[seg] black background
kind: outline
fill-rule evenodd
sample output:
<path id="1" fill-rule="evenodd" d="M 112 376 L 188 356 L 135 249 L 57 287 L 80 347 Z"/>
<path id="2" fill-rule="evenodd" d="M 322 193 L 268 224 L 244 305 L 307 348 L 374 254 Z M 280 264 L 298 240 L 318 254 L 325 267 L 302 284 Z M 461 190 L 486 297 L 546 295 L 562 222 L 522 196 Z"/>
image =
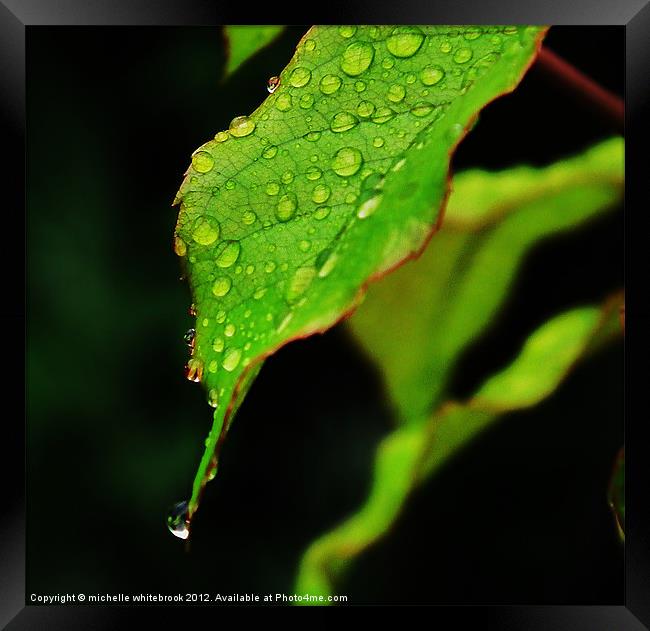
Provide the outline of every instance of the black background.
<path id="1" fill-rule="evenodd" d="M 166 506 L 187 495 L 211 416 L 197 387 L 182 379 L 189 296 L 170 245 L 176 214 L 170 205 L 192 151 L 239 114 L 251 111 L 265 95 L 266 79 L 286 64 L 303 29 L 294 27 L 226 83 L 220 83 L 224 44 L 214 28 L 29 28 L 28 32 L 28 208 L 27 227 L 28 335 L 27 346 L 28 438 L 27 592 L 291 592 L 298 558 L 308 542 L 356 508 L 366 495 L 374 446 L 392 425 L 377 373 L 351 342 L 343 327 L 287 347 L 268 361 L 238 415 L 223 456 L 219 479 L 209 486 L 194 525 L 191 552 L 165 531 Z M 342 589 L 355 602 L 488 603 L 622 603 L 623 556 L 604 497 L 614 457 L 622 442 L 622 349 L 619 345 L 583 364 L 549 400 L 534 410 L 513 415 L 475 442 L 415 495 L 388 538 L 359 558 Z M 451 390 L 463 396 L 513 356 L 528 332 L 561 309 L 600 301 L 622 285 L 622 212 L 617 212 L 577 233 L 542 244 L 528 257 L 501 317 L 461 361 Z M 456 171 L 471 166 L 498 168 L 522 162 L 546 164 L 614 133 L 608 124 L 580 106 L 533 67 L 516 93 L 490 105 L 453 160 Z M 623 28 L 553 27 L 546 44 L 619 95 L 623 89 Z"/>

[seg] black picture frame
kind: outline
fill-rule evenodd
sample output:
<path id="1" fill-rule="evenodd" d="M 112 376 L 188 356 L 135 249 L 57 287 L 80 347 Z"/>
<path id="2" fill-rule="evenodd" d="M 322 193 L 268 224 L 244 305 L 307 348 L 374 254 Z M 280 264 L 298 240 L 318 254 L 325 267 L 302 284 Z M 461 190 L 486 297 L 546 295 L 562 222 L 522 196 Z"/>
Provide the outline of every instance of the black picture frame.
<path id="1" fill-rule="evenodd" d="M 625 554 L 626 578 L 625 603 L 618 606 L 547 606 L 441 607 L 427 614 L 432 624 L 443 618 L 455 621 L 453 626 L 476 623 L 477 628 L 622 630 L 650 628 L 650 513 L 646 483 L 649 478 L 644 428 L 647 419 L 631 410 L 645 399 L 648 369 L 634 370 L 632 365 L 647 365 L 648 327 L 643 325 L 650 314 L 643 302 L 643 253 L 648 249 L 638 240 L 646 234 L 648 187 L 642 171 L 647 164 L 647 115 L 650 92 L 650 2 L 646 0 L 561 0 L 486 3 L 481 0 L 410 2 L 347 2 L 344 10 L 316 6 L 312 12 L 274 5 L 265 12 L 255 11 L 255 23 L 350 23 L 367 21 L 370 14 L 374 23 L 526 23 L 560 25 L 623 25 L 626 33 L 626 287 L 627 291 L 626 352 L 626 501 L 627 509 Z M 25 140 L 26 30 L 40 26 L 87 25 L 214 25 L 250 22 L 252 17 L 242 5 L 238 9 L 210 0 L 119 0 L 59 0 L 1 0 L 0 11 L 0 116 L 5 163 L 4 175 L 5 233 L 24 235 L 25 205 Z M 129 628 L 128 624 L 149 614 L 146 608 L 59 606 L 30 606 L 25 603 L 25 568 L 24 423 L 25 391 L 20 386 L 24 338 L 15 332 L 25 332 L 25 277 L 15 270 L 27 262 L 24 240 L 16 236 L 2 251 L 5 275 L 2 321 L 5 331 L 5 357 L 10 370 L 3 384 L 4 409 L 16 411 L 6 415 L 0 464 L 2 468 L 3 492 L 0 549 L 0 624 L 9 629 L 100 629 Z M 187 616 L 185 607 L 170 615 Z"/>

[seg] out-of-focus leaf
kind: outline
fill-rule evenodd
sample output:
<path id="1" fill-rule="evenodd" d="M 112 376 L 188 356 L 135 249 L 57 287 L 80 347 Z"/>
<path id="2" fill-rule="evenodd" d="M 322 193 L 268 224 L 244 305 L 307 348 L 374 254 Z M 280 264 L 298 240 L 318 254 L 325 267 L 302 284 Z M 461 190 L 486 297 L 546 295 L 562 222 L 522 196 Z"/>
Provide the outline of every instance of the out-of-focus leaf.
<path id="1" fill-rule="evenodd" d="M 623 542 L 625 539 L 625 458 L 624 447 L 618 453 L 613 470 L 608 492 L 608 501 L 614 516 L 618 533 Z"/>
<path id="2" fill-rule="evenodd" d="M 406 264 L 381 282 L 370 287 L 365 300 L 349 322 L 349 326 L 381 370 L 400 419 L 415 424 L 425 422 L 432 410 L 440 404 L 447 380 L 461 351 L 478 336 L 490 322 L 503 302 L 525 253 L 542 238 L 574 228 L 611 208 L 623 197 L 623 142 L 621 138 L 613 138 L 595 146 L 583 154 L 540 169 L 520 167 L 499 173 L 468 171 L 455 177 L 443 226 L 418 261 Z"/>
<path id="3" fill-rule="evenodd" d="M 421 251 L 436 225 L 447 192 L 450 155 L 475 120 L 480 109 L 501 94 L 513 90 L 536 55 L 545 27 L 330 26 L 311 28 L 299 44 L 295 56 L 281 74 L 279 86 L 250 116 L 236 117 L 228 129 L 197 150 L 175 202 L 181 202 L 174 247 L 186 264 L 197 315 L 194 354 L 188 365 L 188 378 L 202 382 L 215 409 L 214 421 L 193 486 L 187 519 L 195 513 L 205 483 L 215 474 L 219 452 L 232 419 L 235 402 L 240 401 L 263 359 L 291 340 L 325 330 L 355 309 L 367 284 Z"/>
<path id="4" fill-rule="evenodd" d="M 228 58 L 226 67 L 224 73 L 226 77 L 234 73 L 239 67 L 243 63 L 272 41 L 281 34 L 285 27 L 283 26 L 265 25 L 260 26 L 246 25 L 231 25 L 224 28 L 227 41 Z"/>
<path id="5" fill-rule="evenodd" d="M 466 403 L 448 402 L 424 423 L 403 425 L 384 439 L 377 450 L 372 487 L 367 501 L 359 511 L 339 526 L 312 543 L 302 558 L 296 588 L 297 593 L 330 595 L 334 585 L 354 557 L 384 534 L 395 520 L 409 494 L 419 482 L 430 475 L 479 432 L 505 413 L 533 405 L 549 395 L 557 387 L 600 329 L 618 317 L 618 305 L 610 301 L 604 309 L 588 307 L 573 310 L 552 319 L 531 335 L 517 358 L 510 366 L 490 379 Z"/>

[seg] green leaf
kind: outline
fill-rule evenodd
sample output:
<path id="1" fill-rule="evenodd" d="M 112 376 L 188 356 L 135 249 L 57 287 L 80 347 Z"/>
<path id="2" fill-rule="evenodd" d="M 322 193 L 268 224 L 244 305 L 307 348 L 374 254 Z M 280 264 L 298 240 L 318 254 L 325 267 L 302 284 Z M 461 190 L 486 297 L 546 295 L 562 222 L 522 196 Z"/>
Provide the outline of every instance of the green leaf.
<path id="1" fill-rule="evenodd" d="M 429 476 L 474 436 L 505 413 L 535 404 L 556 389 L 572 366 L 583 354 L 598 331 L 617 315 L 617 304 L 609 303 L 602 309 L 588 307 L 573 310 L 552 319 L 530 336 L 517 359 L 507 368 L 487 381 L 472 398 L 463 403 L 449 402 L 438 409 L 425 423 L 401 426 L 382 441 L 377 451 L 371 491 L 363 507 L 341 525 L 312 543 L 302 558 L 296 588 L 297 593 L 331 595 L 334 585 L 354 557 L 384 534 L 394 522 L 409 494 L 422 480 Z"/>
<path id="2" fill-rule="evenodd" d="M 234 73 L 239 67 L 242 64 L 281 34 L 285 27 L 268 25 L 259 26 L 247 25 L 239 26 L 232 25 L 224 27 L 228 48 L 228 58 L 225 73 L 226 77 Z"/>
<path id="3" fill-rule="evenodd" d="M 417 262 L 407 264 L 369 290 L 365 300 L 348 324 L 381 370 L 401 421 L 417 424 L 426 420 L 441 398 L 458 356 L 488 325 L 506 297 L 521 262 L 527 251 L 541 239 L 574 228 L 609 209 L 623 197 L 623 140 L 614 137 L 597 145 L 583 154 L 543 168 L 518 167 L 499 173 L 474 170 L 456 176 L 443 227 Z"/>
<path id="4" fill-rule="evenodd" d="M 621 448 L 616 458 L 608 491 L 608 502 L 614 516 L 618 533 L 621 540 L 625 541 L 625 457 L 624 448 Z"/>
<path id="5" fill-rule="evenodd" d="M 448 191 L 449 156 L 487 103 L 515 87 L 532 61 L 546 29 L 542 27 L 367 27 L 312 27 L 299 44 L 295 56 L 281 74 L 279 87 L 249 116 L 234 118 L 227 132 L 222 132 L 195 152 L 176 200 L 181 203 L 175 237 L 175 250 L 185 261 L 197 315 L 194 354 L 188 366 L 188 377 L 202 381 L 215 410 L 213 426 L 194 482 L 187 520 L 195 513 L 204 484 L 215 473 L 219 451 L 236 407 L 264 358 L 291 340 L 325 330 L 356 308 L 367 284 L 421 251 L 439 219 L 439 212 Z"/>

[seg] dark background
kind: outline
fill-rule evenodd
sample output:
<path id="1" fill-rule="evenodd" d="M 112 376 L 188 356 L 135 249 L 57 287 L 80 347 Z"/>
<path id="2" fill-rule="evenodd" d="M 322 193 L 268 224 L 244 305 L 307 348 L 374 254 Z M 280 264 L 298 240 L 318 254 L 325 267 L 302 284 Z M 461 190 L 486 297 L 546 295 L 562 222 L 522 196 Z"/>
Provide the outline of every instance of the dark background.
<path id="1" fill-rule="evenodd" d="M 181 336 L 193 321 L 187 313 L 190 298 L 170 243 L 177 213 L 170 205 L 193 150 L 238 115 L 252 111 L 266 95 L 266 80 L 286 65 L 304 28 L 294 27 L 225 83 L 219 82 L 224 59 L 220 31 L 212 28 L 28 28 L 27 42 L 27 204 L 27 593 L 291 592 L 299 558 L 307 543 L 357 508 L 367 493 L 374 448 L 392 426 L 379 375 L 342 328 L 287 346 L 267 362 L 240 411 L 223 454 L 218 480 L 209 485 L 193 526 L 191 551 L 167 532 L 164 521 L 168 505 L 187 497 L 212 416 L 199 388 L 182 377 L 187 353 Z M 622 345 L 618 344 L 582 364 L 550 399 L 531 411 L 514 414 L 475 441 L 413 496 L 391 534 L 357 560 L 341 590 L 355 603 L 532 603 L 611 604 L 623 601 L 623 554 L 604 498 L 612 464 L 622 441 Z M 529 332 L 552 315 L 572 306 L 598 302 L 622 285 L 623 213 L 619 210 L 575 233 L 543 243 L 528 257 L 501 316 L 461 361 L 451 390 L 458 397 L 468 393 L 494 370 L 510 361 Z M 515 93 L 489 106 L 454 158 L 454 169 L 476 166 L 499 168 L 523 162 L 544 164 L 579 151 L 616 131 L 533 68 Z M 545 43 L 611 90 L 622 94 L 624 42 L 622 27 L 553 27 Z"/>

